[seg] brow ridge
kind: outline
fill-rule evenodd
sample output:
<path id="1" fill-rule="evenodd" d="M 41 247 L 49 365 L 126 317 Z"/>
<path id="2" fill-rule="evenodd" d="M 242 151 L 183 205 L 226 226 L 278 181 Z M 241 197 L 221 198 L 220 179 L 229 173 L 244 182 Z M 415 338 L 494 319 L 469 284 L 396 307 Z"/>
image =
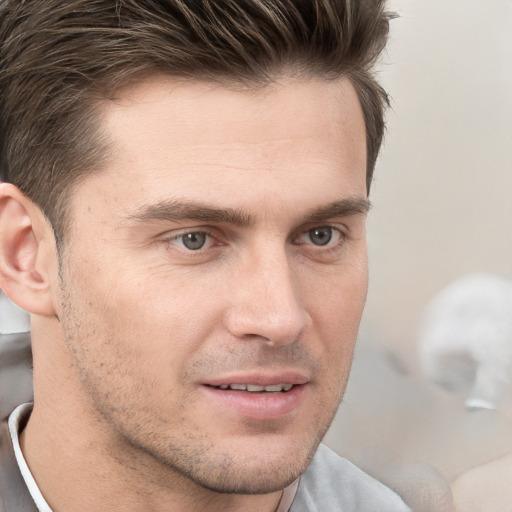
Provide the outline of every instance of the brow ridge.
<path id="1" fill-rule="evenodd" d="M 335 217 L 346 217 L 355 215 L 366 216 L 371 207 L 371 203 L 367 198 L 349 197 L 308 211 L 305 217 L 311 222 L 323 221 Z"/>
<path id="2" fill-rule="evenodd" d="M 195 201 L 170 199 L 162 201 L 155 204 L 145 205 L 128 216 L 129 220 L 133 220 L 141 223 L 155 221 L 196 221 L 208 223 L 226 223 L 241 227 L 247 227 L 255 223 L 255 219 L 253 215 L 231 208 L 222 208 Z M 335 217 L 343 217 L 355 215 L 365 216 L 372 206 L 367 198 L 349 197 L 307 211 L 303 218 L 305 222 L 320 222 Z"/>

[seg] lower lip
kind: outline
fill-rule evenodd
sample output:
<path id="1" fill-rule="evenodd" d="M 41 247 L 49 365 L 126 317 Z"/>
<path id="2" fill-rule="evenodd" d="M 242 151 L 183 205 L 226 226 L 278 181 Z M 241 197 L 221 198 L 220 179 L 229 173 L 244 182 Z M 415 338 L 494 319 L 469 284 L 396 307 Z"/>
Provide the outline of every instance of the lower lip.
<path id="1" fill-rule="evenodd" d="M 291 413 L 299 407 L 304 395 L 306 385 L 296 385 L 286 392 L 259 392 L 255 393 L 246 391 L 232 390 L 222 390 L 218 388 L 209 386 L 201 386 L 205 393 L 212 399 L 226 407 L 247 418 L 262 421 L 282 418 Z"/>

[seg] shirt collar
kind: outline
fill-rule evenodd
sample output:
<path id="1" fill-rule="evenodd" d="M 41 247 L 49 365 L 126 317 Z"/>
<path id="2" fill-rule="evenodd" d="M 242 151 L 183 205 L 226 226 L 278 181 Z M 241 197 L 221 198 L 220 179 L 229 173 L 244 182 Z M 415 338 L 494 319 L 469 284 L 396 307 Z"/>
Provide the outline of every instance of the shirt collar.
<path id="1" fill-rule="evenodd" d="M 53 512 L 42 495 L 31 473 L 20 447 L 19 436 L 23 427 L 26 423 L 32 411 L 33 403 L 26 403 L 17 407 L 9 416 L 8 425 L 14 451 L 17 463 L 26 485 L 36 506 L 40 512 Z"/>

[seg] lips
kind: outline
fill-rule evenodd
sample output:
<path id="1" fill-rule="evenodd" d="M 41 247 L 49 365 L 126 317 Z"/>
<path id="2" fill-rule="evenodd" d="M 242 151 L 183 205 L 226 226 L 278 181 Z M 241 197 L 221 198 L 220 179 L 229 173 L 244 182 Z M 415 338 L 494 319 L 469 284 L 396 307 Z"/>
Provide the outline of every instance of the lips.
<path id="1" fill-rule="evenodd" d="M 240 375 L 226 376 L 203 384 L 201 388 L 208 398 L 209 406 L 220 412 L 224 417 L 228 416 L 232 418 L 240 417 L 253 420 L 266 421 L 285 418 L 299 408 L 308 389 L 309 378 L 304 374 L 293 372 L 285 372 L 280 374 L 268 375 L 257 374 L 249 375 Z"/>

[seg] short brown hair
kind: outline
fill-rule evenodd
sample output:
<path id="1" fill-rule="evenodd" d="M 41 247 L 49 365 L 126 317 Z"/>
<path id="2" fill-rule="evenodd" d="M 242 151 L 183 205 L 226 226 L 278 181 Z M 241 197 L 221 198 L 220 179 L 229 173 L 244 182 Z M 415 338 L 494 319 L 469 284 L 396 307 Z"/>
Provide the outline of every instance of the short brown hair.
<path id="1" fill-rule="evenodd" d="M 372 69 L 386 42 L 391 15 L 385 12 L 385 0 L 0 0 L 0 179 L 14 183 L 41 208 L 52 224 L 57 236 L 63 236 L 66 219 L 66 204 L 70 188 L 89 172 L 100 169 L 108 153 L 98 131 L 99 119 L 95 107 L 100 101 L 112 97 L 120 88 L 150 75 L 163 74 L 184 78 L 228 82 L 250 87 L 261 86 L 285 72 L 299 76 L 348 77 L 357 90 L 365 118 L 367 137 L 367 185 L 369 189 L 384 130 L 384 113 L 388 97 L 372 75 Z"/>

